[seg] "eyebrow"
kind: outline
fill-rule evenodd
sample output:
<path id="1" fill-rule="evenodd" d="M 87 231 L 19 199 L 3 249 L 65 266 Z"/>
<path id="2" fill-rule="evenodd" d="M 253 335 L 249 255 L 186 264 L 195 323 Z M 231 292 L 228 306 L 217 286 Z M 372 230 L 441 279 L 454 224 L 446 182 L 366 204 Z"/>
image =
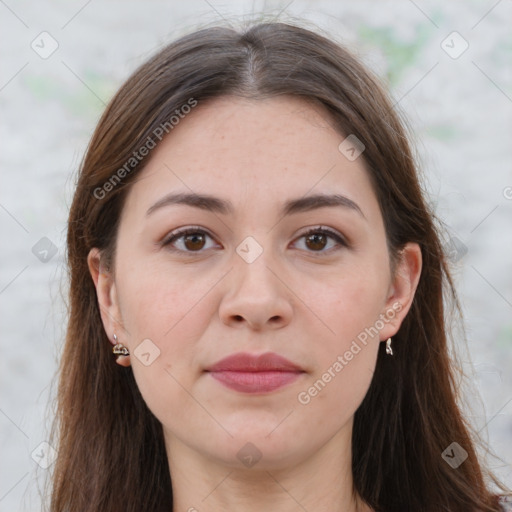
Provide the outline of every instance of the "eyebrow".
<path id="1" fill-rule="evenodd" d="M 208 211 L 225 215 L 234 213 L 234 208 L 231 202 L 211 195 L 194 193 L 171 193 L 159 200 L 147 210 L 146 215 L 149 215 L 158 209 L 171 205 L 186 205 Z M 360 207 L 352 200 L 345 196 L 338 194 L 318 194 L 296 199 L 292 199 L 285 202 L 281 211 L 282 216 L 290 215 L 326 207 L 342 207 L 356 212 L 366 219 Z"/>

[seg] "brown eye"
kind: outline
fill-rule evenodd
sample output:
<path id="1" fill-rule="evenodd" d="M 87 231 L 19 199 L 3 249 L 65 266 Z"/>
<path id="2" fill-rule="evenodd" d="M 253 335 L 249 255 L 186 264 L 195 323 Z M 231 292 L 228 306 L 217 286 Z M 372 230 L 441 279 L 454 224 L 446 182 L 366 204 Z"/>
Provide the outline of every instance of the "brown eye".
<path id="1" fill-rule="evenodd" d="M 184 244 L 187 249 L 192 251 L 202 249 L 205 243 L 205 238 L 203 234 L 198 233 L 194 233 L 183 236 Z"/>
<path id="2" fill-rule="evenodd" d="M 327 238 L 328 238 L 325 234 L 321 233 L 314 233 L 316 234 L 306 235 L 306 243 L 307 247 L 311 249 L 316 251 L 324 249 L 327 244 Z"/>
<path id="3" fill-rule="evenodd" d="M 211 235 L 201 229 L 195 228 L 188 228 L 170 234 L 162 243 L 162 246 L 166 246 L 169 250 L 184 253 L 190 253 L 197 252 L 195 253 L 205 252 L 205 250 L 211 248 L 213 245 L 207 246 L 207 239 L 212 239 Z"/>
<path id="4" fill-rule="evenodd" d="M 328 254 L 343 247 L 350 247 L 343 236 L 329 229 L 317 227 L 310 230 L 302 235 L 298 240 L 304 240 L 304 245 L 306 252 L 315 252 L 320 254 L 318 255 Z"/>

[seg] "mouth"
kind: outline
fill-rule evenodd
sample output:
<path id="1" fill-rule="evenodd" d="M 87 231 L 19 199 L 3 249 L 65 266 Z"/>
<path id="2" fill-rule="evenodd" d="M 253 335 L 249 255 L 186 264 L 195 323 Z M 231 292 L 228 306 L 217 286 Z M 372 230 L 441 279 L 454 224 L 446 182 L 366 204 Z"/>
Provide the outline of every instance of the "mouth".
<path id="1" fill-rule="evenodd" d="M 283 357 L 273 353 L 267 353 L 259 355 L 254 355 L 246 353 L 238 353 L 221 360 L 205 370 L 214 379 L 228 388 L 242 393 L 268 393 L 281 388 L 296 380 L 305 372 L 302 368 Z"/>
<path id="2" fill-rule="evenodd" d="M 252 372 L 221 371 L 219 372 L 209 372 L 211 376 L 225 386 L 236 391 L 247 393 L 267 393 L 281 388 L 297 379 L 304 372 L 288 372 L 274 371 Z"/>

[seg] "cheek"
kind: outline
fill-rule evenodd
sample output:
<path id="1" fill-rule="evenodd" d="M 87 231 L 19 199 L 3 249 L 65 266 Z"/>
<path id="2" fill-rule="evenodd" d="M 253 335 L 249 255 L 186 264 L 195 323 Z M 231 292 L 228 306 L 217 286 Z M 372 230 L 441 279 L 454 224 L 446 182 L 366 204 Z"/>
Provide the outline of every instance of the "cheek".
<path id="1" fill-rule="evenodd" d="M 387 289 L 387 275 L 385 267 L 378 262 L 372 263 L 362 258 L 326 278 L 304 280 L 302 291 L 305 301 L 315 313 L 310 326 L 304 326 L 308 335 L 312 357 L 311 375 L 300 389 L 296 396 L 296 402 L 304 420 L 310 424 L 312 428 L 329 431 L 336 430 L 350 419 L 358 408 L 367 392 L 374 374 L 380 339 L 378 330 L 375 326 L 382 310 Z"/>
<path id="2" fill-rule="evenodd" d="M 375 366 L 377 353 L 376 346 L 369 345 L 364 347 L 348 361 L 343 356 L 344 352 L 341 353 L 343 363 L 334 358 L 317 374 L 313 376 L 308 386 L 304 386 L 297 395 L 297 417 L 301 418 L 301 425 L 307 425 L 310 432 L 323 433 L 319 437 L 330 437 L 344 425 L 348 424 L 365 397 L 371 383 Z"/>
<path id="3" fill-rule="evenodd" d="M 378 293 L 375 279 L 351 279 L 347 277 L 340 282 L 340 286 L 331 289 L 328 294 L 324 294 L 321 303 L 323 314 L 322 318 L 327 326 L 321 327 L 324 333 L 321 337 L 310 332 L 311 339 L 318 341 L 311 346 L 315 363 L 310 377 L 299 391 L 296 397 L 299 409 L 308 423 L 314 428 L 320 431 L 336 431 L 352 417 L 366 395 L 374 374 L 380 339 L 378 331 L 374 327 L 378 318 L 382 304 Z"/>
<path id="4" fill-rule="evenodd" d="M 313 309 L 324 322 L 323 330 L 326 338 L 334 340 L 331 345 L 333 349 L 340 349 L 366 329 L 374 326 L 384 305 L 388 287 L 388 275 L 385 268 L 361 262 L 329 277 L 328 282 L 322 283 L 322 292 L 318 294 L 318 283 L 311 283 L 307 293 Z"/>
<path id="5" fill-rule="evenodd" d="M 208 295 L 219 280 L 218 275 L 208 275 L 203 278 L 191 279 L 189 273 L 172 272 L 160 265 L 147 266 L 144 272 L 137 271 L 126 262 L 120 262 L 116 278 L 120 310 L 130 351 L 132 366 L 138 386 L 150 409 L 155 413 L 163 406 L 166 410 L 171 403 L 179 404 L 188 400 L 184 389 L 190 389 L 200 374 L 204 363 L 197 349 L 197 341 L 201 339 L 211 321 L 212 316 L 211 303 L 208 299 Z M 139 357 L 149 352 L 151 356 Z"/>
<path id="6" fill-rule="evenodd" d="M 144 264 L 144 271 L 137 271 L 132 268 L 121 266 L 118 279 L 118 295 L 122 318 L 125 327 L 134 342 L 141 337 L 153 337 L 162 343 L 162 350 L 173 340 L 186 340 L 192 333 L 189 329 L 200 331 L 201 323 L 207 319 L 203 309 L 207 301 L 205 300 L 208 293 L 218 280 L 217 275 L 209 275 L 202 278 L 197 276 L 192 280 L 190 273 L 173 271 L 161 265 L 155 264 L 150 265 Z"/>
<path id="7" fill-rule="evenodd" d="M 315 364 L 311 381 L 318 384 L 307 395 L 314 399 L 318 396 L 317 406 L 324 401 L 347 405 L 353 412 L 363 398 L 370 384 L 374 372 L 380 339 L 379 332 L 379 319 L 387 292 L 387 272 L 378 265 L 365 264 L 361 262 L 348 272 L 341 273 L 331 278 L 329 286 L 324 286 L 322 293 L 313 293 L 314 287 L 309 292 L 314 310 L 322 321 L 316 329 L 321 329 L 322 336 L 310 332 L 311 339 L 322 340 L 310 348 L 315 354 Z"/>

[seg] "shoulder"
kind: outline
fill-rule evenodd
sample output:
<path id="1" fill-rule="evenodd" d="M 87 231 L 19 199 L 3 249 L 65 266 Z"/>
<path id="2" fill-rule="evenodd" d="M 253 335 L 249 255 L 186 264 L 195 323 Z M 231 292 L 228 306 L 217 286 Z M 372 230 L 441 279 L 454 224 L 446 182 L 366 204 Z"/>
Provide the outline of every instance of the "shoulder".
<path id="1" fill-rule="evenodd" d="M 501 496 L 499 500 L 499 503 L 503 512 L 512 512 L 512 496 Z"/>

